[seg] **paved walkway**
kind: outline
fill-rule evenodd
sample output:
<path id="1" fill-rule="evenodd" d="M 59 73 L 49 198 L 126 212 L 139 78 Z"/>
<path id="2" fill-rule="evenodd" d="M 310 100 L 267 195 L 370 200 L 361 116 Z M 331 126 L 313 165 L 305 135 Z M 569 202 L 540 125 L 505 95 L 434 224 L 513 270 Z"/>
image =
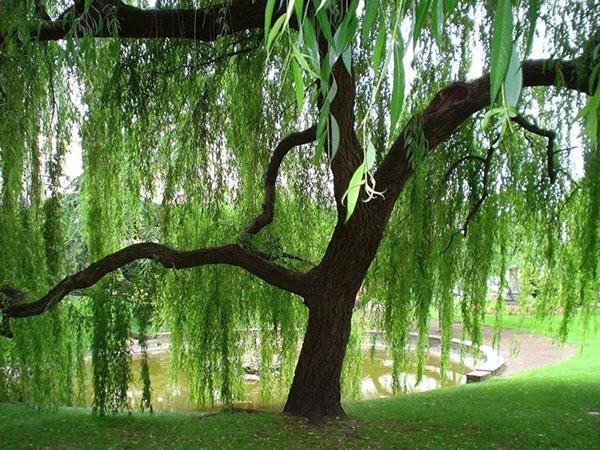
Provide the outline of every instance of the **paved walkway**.
<path id="1" fill-rule="evenodd" d="M 506 367 L 501 376 L 507 376 L 521 371 L 556 363 L 569 359 L 576 353 L 576 347 L 572 345 L 566 344 L 562 345 L 547 337 L 525 331 L 517 331 L 509 329 L 501 329 L 500 352 L 504 358 L 506 363 Z M 492 346 L 494 330 L 492 327 L 483 327 L 484 344 Z M 453 327 L 453 336 L 457 338 L 462 338 L 462 324 L 455 324 Z M 436 324 L 431 327 L 430 332 L 435 334 L 439 334 L 439 330 Z"/>

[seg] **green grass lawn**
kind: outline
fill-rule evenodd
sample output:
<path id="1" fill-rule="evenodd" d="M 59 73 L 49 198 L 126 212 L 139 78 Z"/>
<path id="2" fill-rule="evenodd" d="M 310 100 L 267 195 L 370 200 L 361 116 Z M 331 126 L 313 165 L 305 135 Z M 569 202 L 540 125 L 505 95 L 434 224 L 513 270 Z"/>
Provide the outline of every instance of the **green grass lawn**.
<path id="1" fill-rule="evenodd" d="M 588 414 L 600 410 L 600 335 L 588 336 L 584 341 L 578 329 L 568 339 L 580 346 L 580 351 L 569 361 L 519 374 L 505 379 L 498 379 L 478 384 L 451 387 L 436 391 L 402 396 L 393 399 L 347 403 L 345 407 L 351 419 L 314 428 L 301 420 L 267 412 L 235 412 L 206 416 L 163 413 L 99 418 L 92 416 L 88 410 L 61 409 L 57 411 L 39 411 L 22 405 L 0 404 L 0 449 L 27 448 L 321 448 L 561 448 L 600 449 L 600 416 Z M 504 326 L 545 331 L 544 327 L 533 321 L 507 317 Z"/>

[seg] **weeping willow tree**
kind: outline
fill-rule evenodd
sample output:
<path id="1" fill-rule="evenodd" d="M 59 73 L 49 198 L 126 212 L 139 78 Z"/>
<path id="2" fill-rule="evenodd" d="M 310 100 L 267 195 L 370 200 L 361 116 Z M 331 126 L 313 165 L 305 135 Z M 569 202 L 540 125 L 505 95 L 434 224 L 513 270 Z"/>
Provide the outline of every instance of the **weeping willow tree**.
<path id="1" fill-rule="evenodd" d="M 519 265 L 539 316 L 563 314 L 563 337 L 574 317 L 592 318 L 599 300 L 600 153 L 598 139 L 600 45 L 598 11 L 594 1 L 418 1 L 136 0 L 0 0 L 0 278 L 3 339 L 0 343 L 0 396 L 43 404 L 79 404 L 85 393 L 83 357 L 90 351 L 93 367 L 94 409 L 100 413 L 127 408 L 127 387 L 131 378 L 129 330 L 138 329 L 143 356 L 148 332 L 160 326 L 171 331 L 175 366 L 191 375 L 191 397 L 200 403 L 231 402 L 239 393 L 242 355 L 253 347 L 259 355 L 265 398 L 277 387 L 289 390 L 284 412 L 316 419 L 343 415 L 340 385 L 352 386 L 350 359 L 361 339 L 350 332 L 356 309 L 374 311 L 394 357 L 394 380 L 398 390 L 411 329 L 418 328 L 418 363 L 422 372 L 430 312 L 439 311 L 442 334 L 442 366 L 447 366 L 452 322 L 459 309 L 468 336 L 480 343 L 490 277 L 498 276 L 502 292 L 508 267 Z M 74 197 L 65 190 L 66 156 L 80 146 L 84 169 Z M 143 408 L 151 406 L 150 376 L 145 358 L 142 363 Z M 502 311 L 501 294 L 493 307 Z M 546 59 L 526 60 L 533 53 Z"/>

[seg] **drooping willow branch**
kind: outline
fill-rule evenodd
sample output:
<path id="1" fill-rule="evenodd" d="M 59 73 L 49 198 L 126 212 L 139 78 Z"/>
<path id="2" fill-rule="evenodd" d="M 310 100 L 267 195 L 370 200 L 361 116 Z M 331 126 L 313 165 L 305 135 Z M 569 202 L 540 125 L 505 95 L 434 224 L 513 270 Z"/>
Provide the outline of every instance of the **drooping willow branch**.
<path id="1" fill-rule="evenodd" d="M 510 119 L 522 128 L 531 133 L 547 138 L 548 141 L 547 146 L 547 166 L 548 176 L 552 184 L 556 181 L 557 172 L 554 166 L 554 149 L 556 137 L 556 132 L 544 129 L 529 121 L 521 115 L 518 115 Z"/>
<path id="2" fill-rule="evenodd" d="M 30 303 L 23 302 L 23 293 L 9 286 L 3 287 L 1 291 L 6 300 L 0 299 L 0 305 L 4 323 L 0 333 L 9 336 L 10 332 L 7 326 L 7 319 L 29 317 L 41 314 L 53 307 L 73 291 L 90 287 L 97 283 L 103 277 L 139 259 L 155 260 L 168 269 L 183 269 L 212 264 L 226 264 L 242 268 L 270 284 L 301 296 L 306 293 L 310 275 L 288 269 L 267 260 L 255 253 L 235 244 L 187 251 L 179 251 L 157 243 L 139 243 L 131 245 L 104 258 L 75 274 L 67 277 L 60 282 L 42 298 Z"/>
<path id="3" fill-rule="evenodd" d="M 286 155 L 295 147 L 316 141 L 316 125 L 304 130 L 289 135 L 279 142 L 274 151 L 268 166 L 265 178 L 265 198 L 262 207 L 261 213 L 246 230 L 246 234 L 255 235 L 263 228 L 273 221 L 276 189 L 276 183 L 280 167 Z"/>
<path id="4" fill-rule="evenodd" d="M 461 228 L 452 234 L 448 243 L 442 251 L 441 254 L 445 253 L 450 247 L 459 234 L 466 236 L 469 226 L 476 216 L 489 195 L 489 180 L 492 160 L 495 148 L 499 140 L 499 135 L 492 142 L 483 161 L 482 191 L 481 194 L 470 210 Z"/>
<path id="5" fill-rule="evenodd" d="M 257 40 L 254 35 L 253 37 L 242 40 L 238 40 L 228 46 L 230 49 L 217 55 L 210 55 L 200 51 L 203 59 L 197 63 L 193 64 L 189 63 L 163 70 L 151 70 L 145 71 L 145 73 L 157 76 L 164 75 L 169 75 L 181 71 L 189 71 L 191 72 L 198 71 L 203 68 L 206 68 L 220 62 L 236 56 L 245 55 L 257 50 L 261 47 L 262 43 L 257 42 Z"/>

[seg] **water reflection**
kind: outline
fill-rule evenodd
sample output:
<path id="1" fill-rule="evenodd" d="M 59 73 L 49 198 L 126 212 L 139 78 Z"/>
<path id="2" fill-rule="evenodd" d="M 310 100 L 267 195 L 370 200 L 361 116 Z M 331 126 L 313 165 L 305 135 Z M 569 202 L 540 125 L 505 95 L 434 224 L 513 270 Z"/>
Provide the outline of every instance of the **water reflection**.
<path id="1" fill-rule="evenodd" d="M 155 410 L 172 411 L 205 411 L 218 410 L 223 407 L 217 404 L 213 408 L 207 407 L 201 407 L 189 401 L 190 395 L 187 380 L 181 374 L 176 383 L 172 383 L 170 370 L 171 356 L 169 352 L 148 354 L 148 360 L 152 385 L 152 402 Z M 360 383 L 361 399 L 372 399 L 388 397 L 392 396 L 392 362 L 385 348 L 378 348 L 374 352 L 365 351 L 362 367 L 362 378 Z M 404 387 L 407 392 L 415 392 L 431 390 L 443 386 L 440 377 L 439 360 L 435 355 L 431 355 L 427 358 L 421 383 L 416 384 L 416 372 L 413 354 L 413 360 L 410 365 L 412 369 L 400 375 L 400 385 Z M 241 408 L 280 408 L 284 402 L 286 392 L 280 392 L 274 387 L 273 398 L 267 405 L 261 399 L 261 389 L 259 376 L 248 376 L 244 383 L 244 395 L 234 405 Z M 139 380 L 140 358 L 134 358 L 132 365 L 133 380 L 128 394 L 132 408 L 136 408 L 140 403 L 142 392 Z M 458 364 L 452 364 L 444 385 L 458 384 L 466 382 L 465 368 Z"/>

